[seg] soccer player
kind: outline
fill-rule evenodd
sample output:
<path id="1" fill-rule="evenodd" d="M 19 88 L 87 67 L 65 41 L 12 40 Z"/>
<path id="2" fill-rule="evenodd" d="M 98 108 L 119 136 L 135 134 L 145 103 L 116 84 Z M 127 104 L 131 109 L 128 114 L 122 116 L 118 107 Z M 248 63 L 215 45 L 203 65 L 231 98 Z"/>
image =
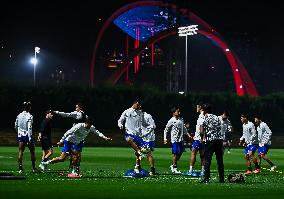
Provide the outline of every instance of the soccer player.
<path id="1" fill-rule="evenodd" d="M 74 124 L 72 125 L 76 125 L 78 123 L 84 123 L 86 118 L 89 117 L 84 113 L 83 109 L 83 105 L 80 103 L 76 103 L 75 107 L 75 111 L 71 112 L 72 113 L 67 113 L 58 111 L 54 111 L 54 113 L 60 115 L 58 116 L 73 118 L 74 120 Z"/>
<path id="2" fill-rule="evenodd" d="M 201 171 L 200 175 L 203 176 L 204 174 L 204 166 L 205 160 L 204 158 L 205 146 L 204 142 L 201 141 L 200 131 L 201 129 L 200 127 L 204 120 L 204 115 L 202 109 L 202 104 L 204 103 L 198 103 L 196 106 L 196 112 L 199 113 L 199 116 L 197 120 L 196 128 L 193 140 L 191 151 L 190 166 L 188 172 L 185 174 L 190 175 L 192 175 L 194 164 L 195 166 L 197 152 L 199 152 L 200 156 L 201 164 Z"/>
<path id="3" fill-rule="evenodd" d="M 259 116 L 255 116 L 255 123 L 257 127 L 258 138 L 259 144 L 258 148 L 259 166 L 261 163 L 261 159 L 263 159 L 267 161 L 271 167 L 271 171 L 274 171 L 276 168 L 275 164 L 273 163 L 267 155 L 269 149 L 271 144 L 271 140 L 272 132 L 266 123 L 261 120 L 263 119 Z M 257 172 L 256 170 L 255 172 Z"/>
<path id="4" fill-rule="evenodd" d="M 75 111 L 71 112 L 72 113 L 67 113 L 58 111 L 54 111 L 54 113 L 59 115 L 60 116 L 64 117 L 73 118 L 73 126 L 77 124 L 78 123 L 84 123 L 86 118 L 88 117 L 83 110 L 83 105 L 79 102 L 75 104 Z M 70 161 L 69 168 L 71 171 L 72 167 L 72 153 L 69 153 L 70 157 Z M 72 172 L 74 172 L 73 170 Z"/>
<path id="5" fill-rule="evenodd" d="M 149 162 L 150 166 L 150 176 L 151 176 L 155 175 L 155 171 L 153 153 L 155 145 L 155 134 L 154 130 L 156 127 L 155 123 L 151 115 L 145 112 L 143 112 L 142 127 L 142 135 L 141 137 L 144 143 L 143 145 L 144 145 L 142 149 L 142 153 L 144 149 L 145 151 L 143 152 L 147 154 L 147 158 Z M 137 158 L 136 160 L 136 164 L 135 169 L 134 169 L 136 173 L 139 173 L 141 169 L 140 161 L 141 160 Z"/>
<path id="6" fill-rule="evenodd" d="M 85 119 L 85 123 L 79 123 L 74 126 L 65 133 L 61 139 L 57 144 L 59 145 L 63 144 L 62 152 L 60 156 L 47 161 L 42 163 L 45 166 L 56 163 L 60 162 L 64 162 L 64 161 L 68 155 L 67 152 L 72 151 L 72 164 L 74 172 L 68 174 L 68 177 L 80 177 L 80 168 L 79 168 L 81 160 L 81 154 L 83 146 L 83 143 L 85 139 L 89 133 L 93 133 L 106 140 L 111 140 L 111 138 L 107 137 L 93 126 L 93 119 L 89 117 Z"/>
<path id="7" fill-rule="evenodd" d="M 221 132 L 223 136 L 224 140 L 223 142 L 224 150 L 225 153 L 225 149 L 227 148 L 227 153 L 230 154 L 231 145 L 232 141 L 232 126 L 230 120 L 228 119 L 229 117 L 229 112 L 225 110 L 219 118 L 221 122 Z"/>
<path id="8" fill-rule="evenodd" d="M 245 173 L 245 175 L 250 175 L 254 172 L 252 172 L 251 160 L 255 165 L 255 169 L 254 173 L 258 173 L 260 172 L 260 168 L 256 158 L 254 155 L 258 145 L 258 140 L 257 135 L 254 124 L 253 123 L 249 121 L 248 116 L 247 114 L 242 114 L 241 117 L 241 121 L 243 124 L 243 134 L 241 138 L 240 137 L 240 141 L 239 145 L 241 145 L 245 147 L 244 153 L 245 155 L 244 157 L 246 161 L 247 170 Z"/>
<path id="9" fill-rule="evenodd" d="M 23 158 L 23 154 L 26 146 L 28 146 L 31 156 L 32 166 L 33 170 L 31 171 L 36 172 L 37 170 L 35 166 L 36 157 L 35 156 L 35 148 L 34 141 L 32 135 L 33 116 L 30 114 L 31 106 L 31 102 L 24 102 L 23 105 L 23 109 L 24 109 L 17 117 L 15 123 L 15 130 L 17 131 L 18 135 L 19 148 L 18 159 L 19 173 L 23 173 L 23 166 L 22 162 Z"/>
<path id="10" fill-rule="evenodd" d="M 177 168 L 177 163 L 185 149 L 183 142 L 183 140 L 184 134 L 188 134 L 186 127 L 185 127 L 183 119 L 180 116 L 180 109 L 174 106 L 171 110 L 172 114 L 172 118 L 168 121 L 164 130 L 164 144 L 167 144 L 167 135 L 170 131 L 171 136 L 172 154 L 173 154 L 172 161 L 172 165 L 170 166 L 171 172 L 175 174 L 179 174 L 181 173 Z"/>
<path id="11" fill-rule="evenodd" d="M 223 136 L 221 133 L 221 123 L 217 115 L 212 114 L 212 108 L 210 104 L 205 104 L 201 107 L 204 113 L 204 120 L 202 124 L 201 123 L 201 128 L 200 133 L 202 142 L 203 141 L 205 137 L 205 158 L 204 175 L 204 179 L 200 182 L 203 183 L 209 183 L 210 175 L 210 169 L 212 157 L 215 152 L 218 167 L 219 179 L 219 183 L 224 183 L 224 173 L 223 152 Z"/>
<path id="12" fill-rule="evenodd" d="M 43 167 L 42 162 L 46 162 L 53 153 L 53 148 L 51 138 L 51 121 L 53 117 L 53 113 L 51 110 L 47 110 L 46 113 L 45 117 L 41 124 L 40 129 L 40 131 L 38 137 L 38 141 L 42 142 L 41 143 L 42 149 L 42 160 L 40 165 L 39 166 L 43 171 L 44 169 L 44 165 Z"/>
<path id="13" fill-rule="evenodd" d="M 141 147 L 142 148 L 144 143 L 142 137 L 141 139 L 142 133 L 142 123 L 143 113 L 141 110 L 142 104 L 140 100 L 135 100 L 132 104 L 132 106 L 123 112 L 120 117 L 118 121 L 118 126 L 122 131 L 123 129 L 125 134 L 124 137 L 125 139 L 128 144 L 134 149 L 136 158 L 140 160 L 141 160 L 145 157 L 141 151 Z"/>

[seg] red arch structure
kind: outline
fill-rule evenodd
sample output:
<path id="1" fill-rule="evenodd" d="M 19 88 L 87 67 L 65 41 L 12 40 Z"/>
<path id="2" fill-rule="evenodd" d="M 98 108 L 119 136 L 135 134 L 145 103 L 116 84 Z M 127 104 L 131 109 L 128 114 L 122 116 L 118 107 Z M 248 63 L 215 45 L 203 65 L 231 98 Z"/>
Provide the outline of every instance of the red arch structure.
<path id="1" fill-rule="evenodd" d="M 203 20 L 191 12 L 185 9 L 182 9 L 178 11 L 184 16 L 188 17 L 192 21 L 196 22 L 199 26 L 199 30 L 198 33 L 204 36 L 218 44 L 218 45 L 223 51 L 231 67 L 234 78 L 236 91 L 237 95 L 242 96 L 246 94 L 253 96 L 258 96 L 258 93 L 252 81 L 250 76 L 247 71 L 234 52 L 229 47 L 218 33 L 209 25 Z M 110 24 L 119 16 L 125 12 L 133 8 L 143 6 L 166 6 L 172 9 L 176 9 L 176 6 L 172 4 L 165 4 L 160 1 L 143 1 L 131 3 L 125 6 L 114 12 L 112 16 L 108 18 L 98 35 L 93 52 L 90 69 L 90 76 L 91 86 L 95 85 L 94 75 L 94 71 L 96 60 L 96 55 L 100 42 L 105 31 Z M 129 55 L 130 56 L 123 61 L 124 65 L 109 78 L 110 83 L 115 84 L 121 77 L 126 70 L 127 67 L 134 58 L 142 53 L 145 47 L 149 47 L 154 43 L 173 35 L 177 34 L 177 28 L 172 28 L 159 33 L 151 38 L 146 42 L 142 44 Z"/>

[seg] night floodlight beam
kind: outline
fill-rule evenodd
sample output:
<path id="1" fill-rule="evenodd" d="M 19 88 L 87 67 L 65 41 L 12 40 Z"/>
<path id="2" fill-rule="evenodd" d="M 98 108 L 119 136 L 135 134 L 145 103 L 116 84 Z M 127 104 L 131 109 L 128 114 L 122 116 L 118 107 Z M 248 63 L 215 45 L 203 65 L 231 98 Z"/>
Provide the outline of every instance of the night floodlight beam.
<path id="1" fill-rule="evenodd" d="M 36 65 L 38 61 L 36 58 L 31 58 L 30 62 L 34 65 Z"/>
<path id="2" fill-rule="evenodd" d="M 34 87 L 35 85 L 36 79 L 35 78 L 36 66 L 38 62 L 38 58 L 37 60 L 36 56 L 39 52 L 40 54 L 40 48 L 39 47 L 35 47 L 34 50 L 34 58 L 31 59 L 31 63 L 33 64 L 34 68 Z"/>
<path id="3" fill-rule="evenodd" d="M 185 89 L 184 91 L 185 95 L 188 93 L 187 88 L 188 82 L 187 84 L 188 80 L 188 63 L 187 56 L 188 52 L 187 54 L 188 46 L 187 48 L 188 44 L 188 40 L 187 36 L 192 36 L 198 34 L 197 32 L 198 30 L 198 25 L 189 25 L 191 26 L 179 27 L 178 29 L 178 33 L 180 37 L 186 36 L 184 37 L 186 37 L 185 52 Z"/>

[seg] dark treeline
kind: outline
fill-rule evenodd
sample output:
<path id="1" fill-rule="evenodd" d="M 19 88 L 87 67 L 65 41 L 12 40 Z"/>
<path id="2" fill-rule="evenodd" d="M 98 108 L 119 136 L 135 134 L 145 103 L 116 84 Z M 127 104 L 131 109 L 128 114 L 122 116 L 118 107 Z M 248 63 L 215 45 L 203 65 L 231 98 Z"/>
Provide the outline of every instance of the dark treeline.
<path id="1" fill-rule="evenodd" d="M 37 130 L 44 115 L 45 111 L 49 109 L 67 112 L 73 111 L 76 102 L 80 102 L 84 104 L 86 113 L 95 117 L 95 126 L 99 129 L 117 129 L 117 121 L 123 111 L 131 106 L 133 100 L 140 99 L 143 101 L 143 109 L 152 115 L 155 120 L 158 129 L 162 131 L 171 116 L 170 109 L 173 106 L 180 106 L 184 120 L 190 122 L 192 131 L 194 130 L 197 117 L 195 110 L 196 103 L 200 101 L 212 104 L 214 113 L 218 115 L 225 109 L 231 113 L 230 119 L 234 127 L 236 133 L 241 134 L 241 130 L 240 113 L 248 113 L 253 122 L 253 115 L 261 115 L 268 124 L 274 133 L 279 135 L 283 132 L 282 125 L 284 121 L 284 93 L 276 93 L 261 97 L 253 97 L 247 96 L 239 97 L 232 93 L 193 93 L 186 96 L 178 94 L 162 92 L 152 87 L 108 87 L 90 88 L 86 86 L 70 85 L 59 86 L 45 85 L 41 85 L 41 87 L 23 86 L 8 84 L 0 84 L 0 103 L 1 119 L 0 128 L 13 128 L 15 119 L 17 115 L 22 109 L 21 105 L 25 101 L 32 101 L 32 110 L 31 112 L 34 117 L 34 128 Z M 57 128 L 69 129 L 73 122 L 69 119 L 55 117 L 53 125 Z"/>

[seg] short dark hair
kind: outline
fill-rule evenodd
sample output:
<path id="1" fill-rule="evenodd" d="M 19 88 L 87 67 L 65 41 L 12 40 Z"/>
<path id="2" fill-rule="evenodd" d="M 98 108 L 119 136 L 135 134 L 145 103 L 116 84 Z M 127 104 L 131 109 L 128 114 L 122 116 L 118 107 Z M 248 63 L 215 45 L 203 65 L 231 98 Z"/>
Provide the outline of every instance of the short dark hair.
<path id="1" fill-rule="evenodd" d="M 259 115 L 257 115 L 254 117 L 260 120 L 262 120 L 262 117 Z"/>
<path id="2" fill-rule="evenodd" d="M 142 105 L 142 103 L 141 99 L 135 99 L 133 102 L 133 104 L 140 103 L 138 104 Z"/>
<path id="3" fill-rule="evenodd" d="M 195 105 L 198 105 L 202 107 L 204 103 L 201 101 L 200 101 Z"/>
<path id="4" fill-rule="evenodd" d="M 241 117 L 249 119 L 249 117 L 247 113 L 243 113 L 242 112 Z"/>
<path id="5" fill-rule="evenodd" d="M 211 113 L 212 111 L 212 106 L 210 104 L 206 103 L 202 105 L 202 110 L 207 113 Z"/>
<path id="6" fill-rule="evenodd" d="M 53 114 L 55 113 L 51 110 L 47 110 L 46 113 L 47 114 L 52 113 Z"/>
<path id="7" fill-rule="evenodd" d="M 27 111 L 31 108 L 32 103 L 31 105 L 31 102 L 27 101 L 29 102 L 24 101 L 26 102 L 23 102 L 23 108 L 26 112 Z"/>
<path id="8" fill-rule="evenodd" d="M 176 112 L 179 108 L 180 107 L 172 107 L 171 109 L 171 113 L 172 113 Z"/>
<path id="9" fill-rule="evenodd" d="M 224 116 L 225 114 L 228 118 L 230 115 L 229 111 L 225 110 L 223 112 Z"/>

